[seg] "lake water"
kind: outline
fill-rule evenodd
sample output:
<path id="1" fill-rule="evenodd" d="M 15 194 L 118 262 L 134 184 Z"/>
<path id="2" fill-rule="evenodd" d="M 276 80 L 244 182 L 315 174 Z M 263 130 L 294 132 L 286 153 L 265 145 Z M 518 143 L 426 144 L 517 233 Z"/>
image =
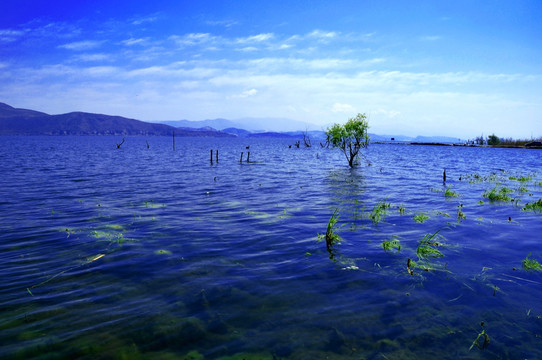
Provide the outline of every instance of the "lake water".
<path id="1" fill-rule="evenodd" d="M 119 150 L 115 145 L 122 140 L 114 137 L 0 137 L 0 359 L 140 359 L 542 359 L 542 272 L 524 270 L 522 262 L 528 255 L 542 262 L 542 213 L 524 210 L 524 206 L 542 198 L 542 150 L 394 145 L 370 145 L 359 167 L 351 170 L 339 150 L 287 147 L 294 142 L 283 139 L 215 139 L 177 138 L 174 151 L 169 137 L 127 138 Z M 328 247 L 322 237 L 334 212 L 338 217 L 335 231 L 342 239 Z M 492 189 L 509 189 L 509 201 L 491 201 L 483 194 Z M 210 149 L 219 149 L 219 162 L 210 163 Z M 242 151 L 245 160 L 249 150 L 251 163 L 239 162 Z M 384 251 L 383 242 L 400 246 Z M 444 168 L 448 176 L 444 185 L 442 175 Z"/>

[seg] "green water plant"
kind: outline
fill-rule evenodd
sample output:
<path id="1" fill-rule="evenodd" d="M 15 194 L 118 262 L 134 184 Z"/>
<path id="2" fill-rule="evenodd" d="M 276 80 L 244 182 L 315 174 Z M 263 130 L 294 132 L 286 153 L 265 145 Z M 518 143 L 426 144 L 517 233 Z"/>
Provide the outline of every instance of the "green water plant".
<path id="1" fill-rule="evenodd" d="M 410 259 L 408 259 L 407 266 L 407 271 L 413 276 L 413 268 L 419 268 L 426 271 L 433 270 L 437 267 L 434 262 L 435 259 L 445 256 L 438 248 L 444 247 L 443 241 L 444 237 L 439 234 L 442 229 L 432 234 L 430 233 L 426 234 L 423 239 L 419 241 L 418 246 L 416 250 L 416 254 L 418 258 L 417 263 Z M 446 265 L 444 265 L 444 270 L 446 270 Z"/>
<path id="2" fill-rule="evenodd" d="M 535 259 L 531 258 L 531 253 L 529 253 L 522 261 L 522 267 L 527 271 L 542 271 L 542 264 Z"/>
<path id="3" fill-rule="evenodd" d="M 520 176 L 518 177 L 514 176 L 510 176 L 509 179 L 510 180 L 522 182 L 527 182 L 532 180 L 533 179 L 532 176 Z"/>
<path id="4" fill-rule="evenodd" d="M 524 211 L 531 211 L 538 212 L 542 212 L 542 198 L 534 202 L 528 203 L 527 202 L 523 208 Z"/>
<path id="5" fill-rule="evenodd" d="M 483 350 L 488 347 L 490 342 L 490 338 L 488 334 L 486 332 L 484 328 L 484 322 L 481 322 L 481 325 L 482 329 L 479 333 L 476 338 L 473 342 L 469 349 L 469 352 L 475 346 L 481 350 Z"/>
<path id="6" fill-rule="evenodd" d="M 466 219 L 466 215 L 463 213 L 462 209 L 463 205 L 461 204 L 459 205 L 458 206 L 457 217 L 457 221 L 459 222 Z"/>
<path id="7" fill-rule="evenodd" d="M 445 255 L 441 251 L 436 248 L 442 247 L 443 243 L 439 241 L 443 237 L 439 234 L 440 230 L 439 230 L 432 234 L 429 233 L 425 235 L 423 239 L 419 241 L 416 253 L 420 260 L 428 260 L 434 258 L 442 257 Z"/>
<path id="8" fill-rule="evenodd" d="M 457 197 L 460 195 L 451 189 L 451 185 L 449 185 L 444 192 L 445 197 Z"/>
<path id="9" fill-rule="evenodd" d="M 504 187 L 495 186 L 495 187 L 485 192 L 484 192 L 483 196 L 493 202 L 498 201 L 499 201 L 507 202 L 515 200 L 513 198 L 509 196 L 509 194 L 515 192 L 511 189 L 503 186 Z"/>
<path id="10" fill-rule="evenodd" d="M 401 249 L 401 245 L 399 240 L 396 236 L 392 236 L 392 238 L 388 240 L 383 241 L 382 244 L 383 249 L 387 252 L 392 252 L 394 251 L 398 253 Z"/>
<path id="11" fill-rule="evenodd" d="M 426 221 L 429 217 L 426 213 L 422 212 L 418 213 L 420 214 L 413 215 L 415 216 L 413 218 L 415 222 L 422 223 Z"/>
<path id="12" fill-rule="evenodd" d="M 326 247 L 329 252 L 333 246 L 341 241 L 341 237 L 337 233 L 341 226 L 337 225 L 339 218 L 338 212 L 339 210 L 337 207 L 328 222 L 325 235 L 321 234 L 318 234 L 318 239 L 320 240 L 325 239 L 326 243 Z"/>
<path id="13" fill-rule="evenodd" d="M 391 205 L 390 203 L 386 203 L 386 198 L 382 201 L 377 203 L 373 208 L 369 216 L 371 220 L 375 225 L 384 220 L 386 214 Z"/>

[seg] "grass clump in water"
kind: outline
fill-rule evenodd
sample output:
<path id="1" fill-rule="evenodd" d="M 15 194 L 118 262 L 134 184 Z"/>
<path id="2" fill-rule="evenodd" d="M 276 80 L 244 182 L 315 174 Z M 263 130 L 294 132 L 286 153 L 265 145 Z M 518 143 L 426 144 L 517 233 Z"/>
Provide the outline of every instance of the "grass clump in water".
<path id="1" fill-rule="evenodd" d="M 391 207 L 391 203 L 386 203 L 386 198 L 385 200 L 380 202 L 375 205 L 373 209 L 369 215 L 369 217 L 371 220 L 375 225 L 382 221 L 383 221 L 388 209 Z"/>
<path id="2" fill-rule="evenodd" d="M 413 217 L 414 221 L 419 223 L 423 223 L 425 220 L 429 219 L 429 216 L 423 212 L 421 212 Z"/>
<path id="3" fill-rule="evenodd" d="M 498 201 L 509 202 L 514 200 L 513 198 L 508 195 L 509 194 L 515 192 L 511 189 L 506 187 L 500 187 L 500 188 L 497 186 L 486 192 L 482 196 L 492 201 Z"/>
<path id="4" fill-rule="evenodd" d="M 510 180 L 522 182 L 527 182 L 533 180 L 532 176 L 522 176 L 518 177 L 514 176 L 510 176 L 509 179 Z"/>
<path id="5" fill-rule="evenodd" d="M 459 195 L 459 194 L 452 190 L 451 191 L 451 186 L 448 186 L 445 191 L 444 193 L 445 197 L 458 197 Z"/>
<path id="6" fill-rule="evenodd" d="M 433 258 L 443 257 L 445 255 L 436 248 L 444 245 L 438 240 L 443 236 L 439 235 L 440 230 L 432 234 L 426 234 L 422 240 L 420 240 L 416 253 L 420 260 L 427 260 Z"/>
<path id="7" fill-rule="evenodd" d="M 461 204 L 459 205 L 458 206 L 457 217 L 457 221 L 465 220 L 466 219 L 466 215 L 462 212 L 462 209 L 463 205 Z"/>
<path id="8" fill-rule="evenodd" d="M 390 240 L 386 240 L 382 242 L 382 246 L 385 251 L 388 252 L 392 252 L 395 248 L 395 252 L 400 252 L 401 248 L 400 242 L 396 236 L 393 236 Z"/>
<path id="9" fill-rule="evenodd" d="M 439 234 L 440 230 L 439 230 L 432 234 L 427 233 L 421 241 L 420 239 L 416 252 L 418 258 L 418 262 L 415 262 L 409 259 L 407 263 L 407 269 L 410 274 L 413 275 L 413 269 L 417 267 L 425 271 L 434 270 L 435 266 L 432 261 L 445 255 L 440 250 L 436 249 L 445 245 L 439 240 L 444 238 Z"/>
<path id="10" fill-rule="evenodd" d="M 328 222 L 326 231 L 325 235 L 321 234 L 318 234 L 318 240 L 326 239 L 326 247 L 329 252 L 333 246 L 341 241 L 341 237 L 336 232 L 341 228 L 337 224 L 339 219 L 338 212 L 339 209 L 337 207 Z"/>
<path id="11" fill-rule="evenodd" d="M 528 203 L 527 202 L 523 208 L 524 211 L 531 211 L 538 212 L 542 212 L 542 198 L 534 202 Z"/>
<path id="12" fill-rule="evenodd" d="M 526 258 L 522 260 L 522 267 L 527 271 L 542 271 L 542 264 L 541 264 L 535 259 L 531 258 L 531 253 L 529 253 L 526 257 Z"/>

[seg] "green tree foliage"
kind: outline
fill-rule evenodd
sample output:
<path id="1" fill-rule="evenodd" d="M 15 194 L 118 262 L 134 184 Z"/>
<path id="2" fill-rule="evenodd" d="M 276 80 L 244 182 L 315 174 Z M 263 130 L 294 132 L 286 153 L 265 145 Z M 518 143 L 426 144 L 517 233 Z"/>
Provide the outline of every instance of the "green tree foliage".
<path id="1" fill-rule="evenodd" d="M 497 145 L 501 142 L 499 137 L 494 134 L 488 136 L 487 143 L 489 145 Z"/>
<path id="2" fill-rule="evenodd" d="M 354 118 L 350 118 L 345 125 L 335 124 L 326 131 L 327 140 L 332 146 L 340 149 L 345 155 L 350 167 L 354 167 L 356 163 L 356 159 L 361 148 L 367 148 L 370 139 L 367 132 L 369 127 L 365 114 L 359 114 Z"/>

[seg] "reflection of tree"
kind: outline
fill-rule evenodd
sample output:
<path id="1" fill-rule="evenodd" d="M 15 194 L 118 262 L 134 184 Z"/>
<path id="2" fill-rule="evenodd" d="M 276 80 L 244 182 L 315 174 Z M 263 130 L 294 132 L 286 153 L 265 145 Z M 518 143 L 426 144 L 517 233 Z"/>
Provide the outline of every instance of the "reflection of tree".
<path id="1" fill-rule="evenodd" d="M 349 231 L 354 230 L 356 226 L 355 221 L 360 219 L 362 214 L 361 201 L 366 191 L 366 183 L 363 169 L 359 168 L 344 168 L 342 169 L 335 169 L 329 172 L 324 182 L 329 188 L 328 192 L 331 196 L 330 203 L 338 204 L 327 224 L 326 234 L 319 235 L 320 240 L 326 239 L 326 249 L 329 254 L 329 259 L 338 265 L 351 269 L 357 268 L 355 264 L 355 260 L 343 256 L 340 252 L 340 245 L 342 238 L 338 233 L 344 230 L 343 227 L 347 226 Z"/>
<path id="2" fill-rule="evenodd" d="M 332 195 L 331 201 L 338 204 L 347 203 L 353 203 L 364 195 L 367 187 L 363 170 L 359 168 L 352 169 L 348 168 L 343 169 L 338 169 L 330 171 L 325 179 L 325 183 L 329 188 Z"/>

